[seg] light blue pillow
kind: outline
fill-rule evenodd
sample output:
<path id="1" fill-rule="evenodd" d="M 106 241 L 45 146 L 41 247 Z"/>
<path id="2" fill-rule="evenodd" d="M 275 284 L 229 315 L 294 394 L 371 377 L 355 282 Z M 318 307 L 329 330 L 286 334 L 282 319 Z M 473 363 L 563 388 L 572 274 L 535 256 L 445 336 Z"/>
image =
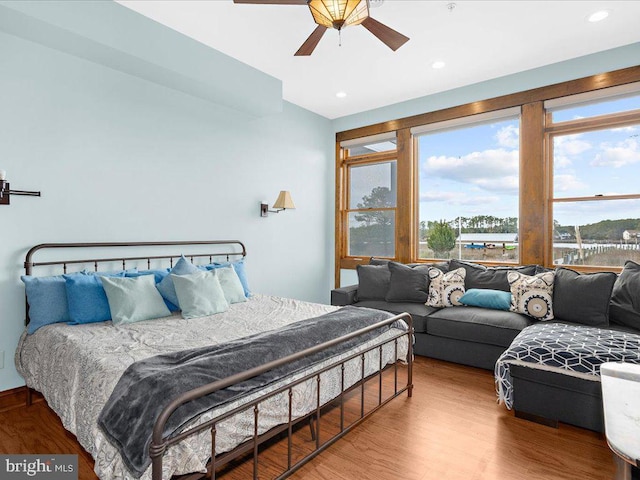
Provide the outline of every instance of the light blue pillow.
<path id="1" fill-rule="evenodd" d="M 234 269 L 240 280 L 243 287 L 244 293 L 247 298 L 251 296 L 251 292 L 248 285 L 248 281 L 246 273 L 244 259 L 235 262 L 215 263 L 206 266 L 207 269 L 211 270 L 225 267 L 231 265 Z"/>
<path id="2" fill-rule="evenodd" d="M 166 268 L 167 269 L 151 270 L 146 270 L 129 273 L 124 274 L 127 277 L 134 278 L 149 275 L 153 275 L 155 280 L 156 285 L 161 282 L 164 278 L 168 276 L 170 269 Z M 180 310 L 178 306 L 167 300 L 163 298 L 166 306 L 172 312 Z"/>
<path id="3" fill-rule="evenodd" d="M 171 313 L 165 304 L 164 300 L 156 287 L 155 278 L 151 275 L 144 275 L 138 277 L 120 278 L 104 276 L 101 279 L 108 301 L 112 320 L 114 324 L 123 324 L 169 316 Z"/>
<path id="4" fill-rule="evenodd" d="M 190 262 L 183 256 L 181 257 L 171 270 L 169 275 L 166 276 L 157 286 L 158 291 L 160 292 L 164 299 L 172 303 L 172 304 L 180 306 L 174 285 L 173 276 L 177 276 L 191 274 L 200 271 L 199 269 Z"/>
<path id="5" fill-rule="evenodd" d="M 111 314 L 107 297 L 101 282 L 101 278 L 111 276 L 124 277 L 125 271 L 110 274 L 108 273 L 81 275 L 63 275 L 66 286 L 66 292 L 69 311 L 70 324 L 82 324 L 106 321 L 111 319 Z"/>
<path id="6" fill-rule="evenodd" d="M 242 284 L 234 268 L 230 266 L 226 267 L 223 267 L 213 270 L 218 278 L 226 299 L 229 304 L 239 303 L 247 301 Z"/>
<path id="7" fill-rule="evenodd" d="M 133 268 L 125 270 L 103 271 L 93 271 L 84 269 L 82 273 L 89 275 L 104 276 L 113 276 L 120 277 L 124 276 L 128 274 L 134 274 L 138 272 L 137 268 Z"/>
<path id="8" fill-rule="evenodd" d="M 133 272 L 129 272 L 125 273 L 125 277 L 134 278 L 142 276 L 153 275 L 156 284 L 161 282 L 169 273 L 170 269 L 166 268 L 167 269 L 159 269 L 145 270 Z"/>
<path id="9" fill-rule="evenodd" d="M 509 310 L 511 303 L 511 293 L 499 290 L 485 289 L 469 289 L 460 297 L 459 302 L 464 305 L 500 310 Z"/>
<path id="10" fill-rule="evenodd" d="M 187 319 L 210 315 L 222 312 L 228 310 L 229 304 L 225 298 L 224 293 L 215 272 L 211 271 L 198 271 L 192 274 L 180 275 L 171 274 L 181 309 L 183 318 Z"/>
<path id="11" fill-rule="evenodd" d="M 21 280 L 24 282 L 29 306 L 29 321 L 27 332 L 30 334 L 34 333 L 37 329 L 45 325 L 70 321 L 69 309 L 68 305 L 65 279 L 62 275 L 56 276 L 40 277 L 26 276 L 21 276 Z M 80 272 L 72 275 L 82 275 Z"/>

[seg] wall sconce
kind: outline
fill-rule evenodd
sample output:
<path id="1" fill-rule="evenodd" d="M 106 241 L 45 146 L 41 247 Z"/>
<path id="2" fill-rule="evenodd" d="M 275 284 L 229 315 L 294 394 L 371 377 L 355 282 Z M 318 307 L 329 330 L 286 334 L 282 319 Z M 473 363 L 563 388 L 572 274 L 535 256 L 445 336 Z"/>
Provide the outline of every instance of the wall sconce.
<path id="1" fill-rule="evenodd" d="M 274 213 L 278 213 L 281 211 L 288 209 L 294 209 L 296 208 L 293 202 L 289 191 L 281 191 L 276 201 L 273 206 L 274 210 L 270 210 L 268 204 L 263 201 L 260 206 L 260 211 L 261 217 L 267 217 L 269 212 Z"/>
<path id="2" fill-rule="evenodd" d="M 11 190 L 10 185 L 8 181 L 6 181 L 6 171 L 0 169 L 0 205 L 10 205 L 10 195 L 33 196 L 41 197 L 41 192 L 28 191 L 18 190 Z"/>

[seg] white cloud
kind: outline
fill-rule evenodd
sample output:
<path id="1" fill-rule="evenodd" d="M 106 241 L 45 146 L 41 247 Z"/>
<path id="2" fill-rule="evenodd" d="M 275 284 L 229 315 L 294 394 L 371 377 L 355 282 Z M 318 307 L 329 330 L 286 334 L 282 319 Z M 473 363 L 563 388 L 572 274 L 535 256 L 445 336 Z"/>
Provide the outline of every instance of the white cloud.
<path id="1" fill-rule="evenodd" d="M 610 131 L 613 132 L 629 132 L 631 133 L 639 131 L 639 128 L 635 126 L 627 126 L 623 127 L 620 127 L 611 129 Z"/>
<path id="2" fill-rule="evenodd" d="M 580 181 L 575 175 L 569 174 L 559 174 L 554 176 L 554 192 L 574 192 L 581 189 L 585 188 L 587 185 Z"/>
<path id="3" fill-rule="evenodd" d="M 592 148 L 592 146 L 589 142 L 579 139 L 583 134 L 575 134 L 571 135 L 557 136 L 554 140 L 554 160 L 557 165 L 558 158 L 562 157 L 567 161 L 571 162 L 569 157 L 578 155 Z"/>
<path id="4" fill-rule="evenodd" d="M 590 166 L 619 168 L 625 166 L 640 162 L 640 145 L 635 138 L 629 138 L 614 144 L 605 142 L 600 145 L 602 152 L 597 154 L 590 164 Z"/>
<path id="5" fill-rule="evenodd" d="M 515 125 L 507 125 L 499 130 L 496 134 L 496 139 L 501 147 L 514 148 L 519 148 L 519 127 Z"/>
<path id="6" fill-rule="evenodd" d="M 420 194 L 420 202 L 445 202 L 452 205 L 486 205 L 498 202 L 502 199 L 498 196 L 473 196 L 460 192 L 426 192 Z"/>
<path id="7" fill-rule="evenodd" d="M 478 187 L 485 190 L 515 193 L 518 187 L 518 176 L 519 156 L 517 150 L 511 151 L 503 149 L 494 149 L 481 152 L 474 152 L 460 157 L 434 156 L 428 157 L 422 164 L 422 174 L 426 179 L 443 178 Z"/>

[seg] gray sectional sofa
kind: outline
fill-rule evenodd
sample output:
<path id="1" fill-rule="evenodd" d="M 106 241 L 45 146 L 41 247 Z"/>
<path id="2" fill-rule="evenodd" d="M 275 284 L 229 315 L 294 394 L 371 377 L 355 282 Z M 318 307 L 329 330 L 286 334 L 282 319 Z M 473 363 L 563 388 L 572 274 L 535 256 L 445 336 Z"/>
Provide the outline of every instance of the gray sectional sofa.
<path id="1" fill-rule="evenodd" d="M 493 370 L 497 360 L 524 328 L 539 323 L 537 319 L 516 312 L 471 306 L 455 306 L 447 308 L 436 308 L 425 305 L 428 293 L 428 269 L 433 266 L 445 272 L 464 267 L 466 271 L 465 285 L 467 292 L 470 288 L 509 291 L 508 273 L 514 271 L 531 276 L 548 270 L 535 265 L 515 267 L 491 267 L 455 260 L 444 263 L 428 265 L 422 264 L 404 265 L 372 258 L 370 265 L 358 266 L 359 284 L 336 289 L 331 292 L 332 305 L 353 305 L 384 310 L 395 313 L 408 312 L 413 316 L 416 354 L 486 369 Z M 640 334 L 640 265 L 628 261 L 620 278 L 611 273 L 581 274 L 562 268 L 556 271 L 553 299 L 556 315 L 552 322 L 590 326 Z M 512 365 L 511 370 L 514 398 L 513 407 L 517 416 L 555 426 L 559 421 L 598 431 L 604 431 L 600 383 L 559 373 Z"/>

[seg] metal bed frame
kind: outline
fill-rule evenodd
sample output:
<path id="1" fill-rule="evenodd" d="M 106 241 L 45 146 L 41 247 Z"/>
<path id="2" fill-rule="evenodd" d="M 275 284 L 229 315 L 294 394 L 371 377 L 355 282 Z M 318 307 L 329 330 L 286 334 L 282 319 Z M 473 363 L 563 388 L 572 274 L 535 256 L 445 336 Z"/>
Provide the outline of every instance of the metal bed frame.
<path id="1" fill-rule="evenodd" d="M 403 313 L 351 333 L 246 371 L 183 393 L 168 404 L 154 423 L 152 441 L 149 452 L 152 463 L 152 480 L 162 480 L 163 455 L 169 447 L 209 428 L 212 442 L 210 463 L 206 474 L 189 474 L 181 478 L 200 478 L 205 475 L 215 479 L 216 469 L 252 452 L 253 462 L 253 479 L 257 480 L 259 473 L 259 447 L 270 440 L 286 434 L 287 442 L 287 467 L 276 479 L 286 478 L 365 420 L 388 402 L 406 392 L 408 397 L 412 397 L 413 341 L 413 325 L 411 315 Z M 175 410 L 185 403 L 246 380 L 288 363 L 318 352 L 381 327 L 389 325 L 401 319 L 408 323 L 408 330 L 399 333 L 360 352 L 336 361 L 316 372 L 309 374 L 274 391 L 264 394 L 252 401 L 203 423 L 188 428 L 173 436 L 163 435 L 164 426 Z M 227 261 L 234 256 L 246 257 L 246 249 L 243 243 L 237 240 L 218 240 L 212 241 L 123 242 L 73 243 L 51 243 L 36 245 L 28 251 L 24 264 L 26 274 L 31 276 L 35 266 L 61 266 L 66 274 L 68 265 L 92 264 L 97 272 L 100 264 L 121 264 L 123 269 L 127 269 L 127 262 L 146 261 L 147 268 L 151 269 L 151 260 L 168 261 L 173 267 L 173 260 L 179 258 L 181 254 L 146 255 L 34 262 L 33 257 L 36 252 L 47 249 L 102 248 L 173 247 L 202 245 L 211 246 L 225 246 L 229 251 L 186 254 L 186 258 L 207 258 L 210 264 L 216 257 L 225 257 Z M 216 455 L 216 425 L 227 418 L 247 410 L 253 410 L 253 437 L 230 451 Z M 259 405 L 267 399 L 285 392 L 288 396 L 288 422 L 272 428 L 263 434 L 258 434 Z M 293 418 L 292 409 L 293 387 L 314 379 L 316 383 L 316 409 L 299 418 Z M 406 384 L 398 386 L 398 360 L 387 366 L 382 365 L 382 350 L 385 345 L 393 344 L 394 358 L 398 359 L 398 339 L 407 337 L 408 342 Z M 294 427 L 308 420 L 315 445 L 313 450 L 294 463 L 292 452 L 292 442 Z M 320 436 L 322 409 L 339 400 L 340 416 L 340 431 L 322 443 Z M 341 372 L 341 383 L 339 396 L 321 405 L 321 374 L 338 367 Z M 345 395 L 360 389 L 360 412 L 357 420 L 345 427 Z M 345 364 L 358 358 L 361 362 L 361 377 L 355 384 L 345 389 Z M 377 405 L 365 412 L 365 384 L 378 376 L 378 392 Z M 379 363 L 377 372 L 365 378 L 365 354 L 378 350 Z M 383 398 L 383 372 L 393 368 L 393 393 Z M 27 385 L 27 405 L 32 404 L 32 390 Z M 29 320 L 27 303 L 26 318 L 27 325 Z"/>

